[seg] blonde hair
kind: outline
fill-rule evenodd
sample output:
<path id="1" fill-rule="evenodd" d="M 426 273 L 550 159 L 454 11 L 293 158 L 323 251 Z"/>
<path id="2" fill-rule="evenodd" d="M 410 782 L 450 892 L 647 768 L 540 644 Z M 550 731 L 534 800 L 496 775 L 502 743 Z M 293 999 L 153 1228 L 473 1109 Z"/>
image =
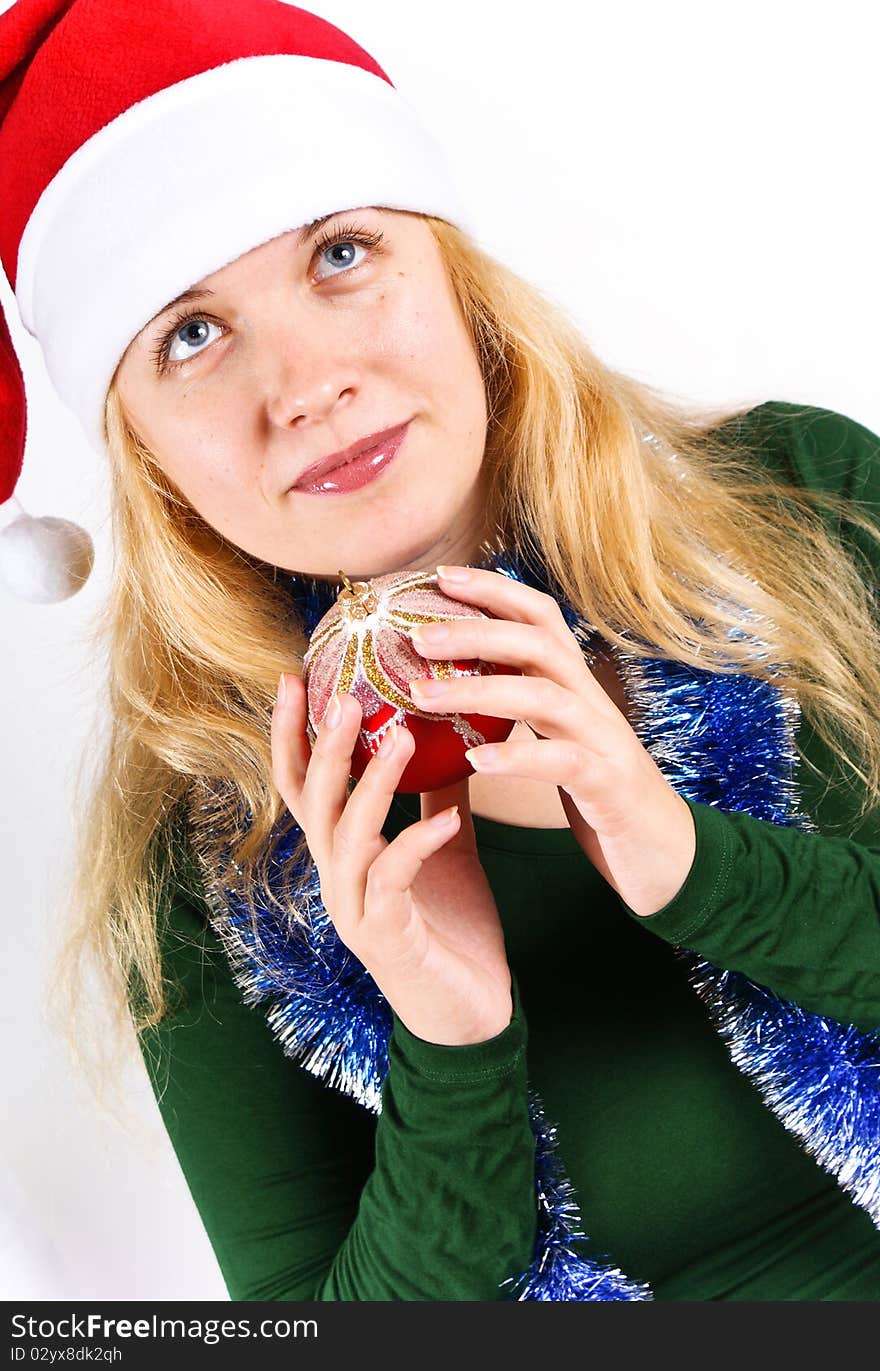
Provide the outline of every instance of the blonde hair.
<path id="1" fill-rule="evenodd" d="M 864 786 L 863 816 L 880 801 L 880 633 L 862 570 L 814 507 L 821 503 L 880 541 L 880 528 L 845 500 L 762 479 L 751 451 L 713 432 L 732 415 L 675 400 L 604 365 L 560 307 L 443 220 L 421 215 L 436 238 L 480 361 L 488 398 L 489 523 L 508 545 L 540 558 L 562 593 L 612 645 L 639 656 L 671 659 L 714 672 L 748 672 L 793 692 L 814 729 Z M 66 937 L 57 961 L 60 1018 L 74 1059 L 87 1071 L 101 1053 L 84 978 L 91 973 L 109 990 L 113 1031 L 157 1025 L 174 1002 L 159 956 L 157 917 L 183 873 L 176 826 L 183 811 L 209 812 L 245 879 L 265 870 L 266 842 L 279 820 L 285 833 L 293 822 L 271 781 L 270 717 L 280 671 L 299 672 L 307 640 L 287 585 L 275 568 L 244 553 L 207 525 L 168 480 L 125 416 L 114 380 L 107 397 L 106 420 L 116 561 L 112 590 L 88 638 L 107 661 L 108 693 L 98 706 L 109 727 L 96 763 L 86 756 L 77 778 L 79 820 L 65 914 Z M 761 617 L 762 660 L 727 632 L 742 622 L 738 605 Z M 92 1080 L 102 1094 L 106 1071 Z"/>

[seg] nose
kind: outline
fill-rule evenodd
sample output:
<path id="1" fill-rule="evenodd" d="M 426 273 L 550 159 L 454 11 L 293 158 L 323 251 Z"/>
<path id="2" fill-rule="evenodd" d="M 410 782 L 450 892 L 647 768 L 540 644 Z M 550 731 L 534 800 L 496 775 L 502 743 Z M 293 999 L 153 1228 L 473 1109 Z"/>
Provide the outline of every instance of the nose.
<path id="1" fill-rule="evenodd" d="M 266 383 L 266 410 L 269 426 L 285 430 L 308 427 L 309 423 L 326 421 L 338 407 L 349 404 L 356 394 L 358 383 L 357 365 L 347 354 L 346 345 L 337 338 L 318 338 L 314 332 L 309 338 L 291 336 L 293 330 L 288 326 L 274 330 L 274 347 L 270 347 L 271 356 L 264 360 Z"/>
<path id="2" fill-rule="evenodd" d="M 334 411 L 354 399 L 355 387 L 339 376 L 326 376 L 307 385 L 300 377 L 286 389 L 279 389 L 269 400 L 267 409 L 270 425 L 280 429 L 305 428 L 311 423 L 323 422 L 333 415 Z"/>

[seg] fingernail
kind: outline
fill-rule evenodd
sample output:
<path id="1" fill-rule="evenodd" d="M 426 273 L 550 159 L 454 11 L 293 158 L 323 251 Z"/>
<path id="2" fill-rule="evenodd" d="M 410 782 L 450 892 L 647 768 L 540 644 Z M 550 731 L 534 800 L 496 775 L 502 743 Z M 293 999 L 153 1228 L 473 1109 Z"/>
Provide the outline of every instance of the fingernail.
<path id="1" fill-rule="evenodd" d="M 396 724 L 392 723 L 388 728 L 380 743 L 378 750 L 378 755 L 385 757 L 390 756 L 394 749 L 396 740 L 397 728 Z"/>
<path id="2" fill-rule="evenodd" d="M 464 754 L 471 766 L 477 771 L 493 769 L 499 762 L 499 749 L 490 745 L 483 745 L 476 749 L 467 749 Z"/>
<path id="3" fill-rule="evenodd" d="M 434 816 L 432 822 L 436 824 L 438 828 L 448 825 L 455 821 L 458 811 L 459 806 L 456 804 Z"/>
<path id="4" fill-rule="evenodd" d="M 417 696 L 426 699 L 433 699 L 443 695 L 453 682 L 429 678 L 418 678 L 408 682 L 410 693 L 415 700 Z"/>
<path id="5" fill-rule="evenodd" d="M 333 696 L 324 716 L 324 722 L 326 727 L 331 730 L 337 728 L 342 719 L 342 709 L 337 692 Z"/>
<path id="6" fill-rule="evenodd" d="M 419 643 L 424 643 L 431 645 L 445 641 L 449 636 L 449 629 L 446 625 L 439 623 L 416 625 L 411 631 L 411 636 Z"/>
<path id="7" fill-rule="evenodd" d="M 469 569 L 459 566 L 449 566 L 437 564 L 437 573 L 443 579 L 452 582 L 464 582 L 468 580 L 470 575 Z"/>
<path id="8" fill-rule="evenodd" d="M 276 703 L 283 706 L 286 696 L 286 686 L 285 675 L 283 672 L 280 676 L 276 696 Z"/>

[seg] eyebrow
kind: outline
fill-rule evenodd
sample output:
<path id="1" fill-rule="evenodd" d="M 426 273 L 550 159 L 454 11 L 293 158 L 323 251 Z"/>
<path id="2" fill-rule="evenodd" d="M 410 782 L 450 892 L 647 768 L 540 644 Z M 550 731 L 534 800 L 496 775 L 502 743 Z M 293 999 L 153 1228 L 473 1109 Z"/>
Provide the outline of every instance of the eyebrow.
<path id="1" fill-rule="evenodd" d="M 211 288 L 192 286 L 170 301 L 159 310 L 148 322 L 143 328 L 148 328 L 170 310 L 179 305 L 213 297 L 215 293 Z M 337 215 L 341 211 L 334 211 L 310 222 L 299 229 L 296 236 L 296 247 L 298 251 L 312 234 Z"/>

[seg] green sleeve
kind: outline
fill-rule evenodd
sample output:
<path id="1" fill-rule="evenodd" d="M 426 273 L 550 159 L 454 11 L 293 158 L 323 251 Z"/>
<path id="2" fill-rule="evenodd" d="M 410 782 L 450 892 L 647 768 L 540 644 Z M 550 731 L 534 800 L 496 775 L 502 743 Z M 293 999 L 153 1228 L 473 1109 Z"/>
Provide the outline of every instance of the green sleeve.
<path id="1" fill-rule="evenodd" d="M 526 1269 L 532 1260 L 537 1224 L 533 1139 L 527 1104 L 526 1056 L 527 1026 L 514 976 L 512 1021 L 500 1034 L 484 1043 L 454 1047 L 424 1042 L 395 1019 L 378 1117 L 286 1056 L 265 1021 L 266 1006 L 246 1006 L 200 902 L 179 892 L 160 931 L 164 970 L 180 991 L 171 1013 L 141 1035 L 141 1050 L 164 1123 L 232 1300 L 495 1300 L 508 1298 L 500 1283 Z"/>
<path id="2" fill-rule="evenodd" d="M 527 1268 L 532 1259 L 537 1225 L 533 1138 L 527 1110 L 526 1027 L 516 977 L 512 972 L 513 1017 L 509 1026 L 490 1041 L 463 1047 L 437 1045 L 418 1038 L 395 1016 L 375 1141 L 375 1165 L 361 1195 L 358 1215 L 318 1292 L 319 1299 L 499 1300 L 499 1283 Z"/>
<path id="3" fill-rule="evenodd" d="M 820 831 L 812 833 L 688 800 L 696 826 L 696 854 L 684 885 L 666 907 L 643 919 L 615 896 L 630 917 L 667 942 L 693 950 L 717 967 L 739 971 L 803 1008 L 871 1032 L 880 1029 L 880 818 L 873 813 L 856 829 L 854 797 L 825 787 L 802 766 L 798 769 L 804 807 Z M 758 457 L 784 482 L 829 491 L 860 502 L 870 518 L 880 518 L 880 437 L 838 412 L 771 401 L 738 421 L 737 436 L 755 443 Z M 863 555 L 874 585 L 880 587 L 880 545 L 832 516 L 833 527 Z M 800 740 L 808 758 L 830 776 L 835 758 L 803 721 Z"/>

